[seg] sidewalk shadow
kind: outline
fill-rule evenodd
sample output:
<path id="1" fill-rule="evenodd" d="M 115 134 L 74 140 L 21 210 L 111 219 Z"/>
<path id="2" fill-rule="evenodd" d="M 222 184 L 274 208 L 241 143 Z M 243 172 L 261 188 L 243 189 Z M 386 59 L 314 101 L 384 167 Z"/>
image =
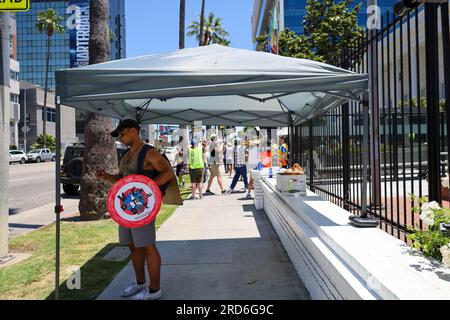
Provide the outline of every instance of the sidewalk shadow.
<path id="1" fill-rule="evenodd" d="M 254 219 L 258 233 L 248 234 L 243 237 L 229 238 L 230 237 L 196 240 L 172 240 L 158 241 L 157 245 L 162 258 L 161 284 L 163 288 L 165 299 L 197 300 L 202 299 L 212 300 L 235 299 L 259 300 L 264 299 L 310 299 L 309 293 L 298 276 L 279 240 L 264 211 L 255 209 L 253 205 L 243 204 L 244 214 L 249 213 L 248 219 Z M 101 259 L 119 244 L 111 243 L 103 248 L 80 268 L 81 282 L 81 290 L 68 290 L 66 281 L 60 283 L 59 289 L 60 299 L 65 300 L 96 299 L 110 285 L 106 299 L 120 299 L 120 292 L 129 282 L 134 280 L 134 273 L 131 266 L 127 266 L 129 259 L 121 262 L 108 262 Z M 67 274 L 68 265 L 61 265 L 61 275 Z M 54 291 L 45 299 L 50 300 L 54 299 Z"/>
<path id="2" fill-rule="evenodd" d="M 253 205 L 245 204 L 243 208 L 244 219 L 254 219 L 256 226 L 253 232 L 246 230 L 234 236 L 226 232 L 221 235 L 220 231 L 210 237 L 195 239 L 184 239 L 177 236 L 172 240 L 157 241 L 157 246 L 162 257 L 161 280 L 161 286 L 163 290 L 163 299 L 178 300 L 268 300 L 309 300 L 310 296 L 304 284 L 299 278 L 276 233 L 262 209 L 257 211 Z M 120 293 L 127 284 L 134 280 L 134 274 L 132 266 L 128 265 L 101 296 L 101 300 L 122 300 Z"/>
<path id="3" fill-rule="evenodd" d="M 80 195 L 78 191 L 76 195 L 67 195 L 64 193 L 61 194 L 61 198 L 64 199 L 80 199 Z"/>
<path id="4" fill-rule="evenodd" d="M 13 223 L 9 223 L 9 228 L 27 229 L 37 229 L 42 227 L 45 225 L 33 224 L 27 224 Z"/>
<path id="5" fill-rule="evenodd" d="M 15 208 L 9 208 L 9 216 L 11 216 L 19 213 L 19 209 Z"/>
<path id="6" fill-rule="evenodd" d="M 63 281 L 61 280 L 59 288 L 59 299 L 64 300 L 91 300 L 96 299 L 109 284 L 125 266 L 129 261 L 129 257 L 124 261 L 118 261 L 120 262 L 102 260 L 102 258 L 114 248 L 120 246 L 118 243 L 110 243 L 103 248 L 80 268 L 80 279 L 81 289 L 75 289 L 71 290 L 68 288 L 67 281 Z M 61 264 L 60 275 L 62 276 L 67 273 L 69 267 L 70 268 L 69 272 L 74 274 L 79 267 L 72 268 L 75 266 Z M 44 300 L 55 300 L 55 291 L 54 291 Z"/>

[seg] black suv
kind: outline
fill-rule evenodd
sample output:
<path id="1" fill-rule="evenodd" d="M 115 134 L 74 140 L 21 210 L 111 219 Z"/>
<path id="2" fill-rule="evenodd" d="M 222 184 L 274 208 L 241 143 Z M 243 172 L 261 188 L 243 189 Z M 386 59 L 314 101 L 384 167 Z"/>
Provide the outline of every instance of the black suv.
<path id="1" fill-rule="evenodd" d="M 85 148 L 85 144 L 77 143 L 66 147 L 64 157 L 63 163 L 61 167 L 61 184 L 63 185 L 63 189 L 66 195 L 73 196 L 77 194 L 79 188 L 83 167 L 83 160 Z M 118 144 L 116 145 L 117 155 L 119 162 L 123 155 L 127 150 L 125 146 Z"/>

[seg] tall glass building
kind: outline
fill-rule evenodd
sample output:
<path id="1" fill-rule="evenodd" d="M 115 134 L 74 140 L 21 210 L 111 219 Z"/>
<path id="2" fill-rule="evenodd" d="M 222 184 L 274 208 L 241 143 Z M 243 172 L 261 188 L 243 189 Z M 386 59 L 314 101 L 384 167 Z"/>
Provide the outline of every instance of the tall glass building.
<path id="1" fill-rule="evenodd" d="M 260 35 L 269 35 L 269 39 L 275 32 L 288 29 L 299 34 L 303 34 L 303 20 L 306 13 L 307 0 L 254 0 L 254 6 L 252 20 L 252 33 L 253 39 Z M 353 0 L 352 8 L 361 3 L 362 3 L 362 6 L 358 16 L 358 21 L 360 25 L 366 25 L 367 17 L 367 0 Z M 378 0 L 377 4 L 383 16 L 388 11 L 392 12 L 396 0 Z"/>
<path id="2" fill-rule="evenodd" d="M 61 23 L 65 29 L 64 33 L 55 33 L 51 39 L 51 55 L 48 78 L 48 89 L 54 91 L 55 87 L 55 71 L 59 69 L 80 67 L 89 63 L 89 0 L 31 0 L 29 12 L 20 12 L 16 14 L 17 24 L 17 53 L 21 66 L 20 79 L 45 88 L 45 77 L 47 46 L 47 34 L 39 32 L 36 27 L 38 12 L 51 8 L 55 10 L 58 16 L 64 17 Z M 109 0 L 110 12 L 111 60 L 126 58 L 125 17 L 125 0 Z M 75 113 L 76 123 L 76 134 L 80 142 L 84 142 L 84 135 L 85 113 L 77 109 Z M 52 122 L 51 110 L 47 110 L 47 121 Z"/>
<path id="3" fill-rule="evenodd" d="M 20 12 L 16 13 L 17 27 L 17 53 L 21 66 L 21 79 L 40 86 L 44 88 L 47 46 L 47 35 L 38 31 L 36 27 L 38 13 L 49 8 L 53 8 L 59 16 L 64 17 L 61 23 L 65 29 L 65 33 L 55 33 L 51 39 L 51 54 L 48 85 L 50 90 L 55 90 L 55 71 L 62 68 L 78 67 L 76 53 L 81 53 L 88 42 L 88 38 L 81 38 L 83 30 L 89 30 L 89 25 L 83 29 L 83 24 L 89 23 L 89 0 L 67 0 L 63 1 L 47 0 L 31 0 L 30 10 L 26 12 Z M 109 0 L 110 4 L 111 51 L 111 60 L 125 58 L 126 54 L 125 35 L 125 0 Z M 74 27 L 78 21 L 81 28 Z"/>

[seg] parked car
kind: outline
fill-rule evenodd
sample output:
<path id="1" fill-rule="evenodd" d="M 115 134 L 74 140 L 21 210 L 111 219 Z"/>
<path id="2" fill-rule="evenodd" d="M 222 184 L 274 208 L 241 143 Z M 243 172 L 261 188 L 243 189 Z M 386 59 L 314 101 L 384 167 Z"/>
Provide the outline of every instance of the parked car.
<path id="1" fill-rule="evenodd" d="M 80 185 L 80 181 L 82 173 L 83 167 L 83 161 L 85 149 L 85 145 L 83 144 L 77 143 L 66 147 L 64 154 L 63 162 L 61 168 L 61 184 L 63 185 L 63 189 L 66 195 L 73 196 L 77 194 Z M 127 149 L 124 145 L 120 143 L 116 143 L 117 156 L 119 162 Z"/>
<path id="2" fill-rule="evenodd" d="M 35 162 L 39 163 L 43 161 L 55 161 L 56 159 L 56 155 L 48 149 L 46 148 L 42 148 L 44 149 L 34 149 L 29 151 L 27 155 L 27 161 L 30 162 Z"/>
<path id="3" fill-rule="evenodd" d="M 25 164 L 27 160 L 27 156 L 25 152 L 22 150 L 10 150 L 9 153 L 9 164 L 16 162 L 18 162 L 22 164 Z"/>

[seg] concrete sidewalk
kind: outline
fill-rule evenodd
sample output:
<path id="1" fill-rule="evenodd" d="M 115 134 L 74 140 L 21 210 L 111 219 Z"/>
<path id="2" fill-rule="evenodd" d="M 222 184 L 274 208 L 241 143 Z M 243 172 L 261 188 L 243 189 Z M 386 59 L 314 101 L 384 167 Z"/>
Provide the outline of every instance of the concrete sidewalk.
<path id="1" fill-rule="evenodd" d="M 309 299 L 309 294 L 297 274 L 264 212 L 255 210 L 252 200 L 240 200 L 245 194 L 220 195 L 216 181 L 214 181 L 212 190 L 218 195 L 204 196 L 203 200 L 186 200 L 157 232 L 157 244 L 162 258 L 161 279 L 161 287 L 163 291 L 163 299 L 174 300 L 204 300 L 259 299 L 263 300 L 280 299 Z M 120 299 L 120 293 L 135 277 L 131 261 L 118 275 L 98 298 L 102 300 L 111 299 Z M 225 186 L 229 186 L 231 179 L 224 177 Z M 242 181 L 237 186 L 242 187 Z"/>
<path id="2" fill-rule="evenodd" d="M 54 213 L 55 207 L 55 203 L 51 203 L 35 208 L 14 214 L 9 216 L 9 239 L 12 239 L 38 229 L 46 226 L 54 222 L 56 218 L 56 214 Z M 78 213 L 78 209 L 79 199 L 75 198 L 62 198 L 61 203 L 65 211 L 61 214 L 61 218 L 65 218 L 70 217 Z"/>

